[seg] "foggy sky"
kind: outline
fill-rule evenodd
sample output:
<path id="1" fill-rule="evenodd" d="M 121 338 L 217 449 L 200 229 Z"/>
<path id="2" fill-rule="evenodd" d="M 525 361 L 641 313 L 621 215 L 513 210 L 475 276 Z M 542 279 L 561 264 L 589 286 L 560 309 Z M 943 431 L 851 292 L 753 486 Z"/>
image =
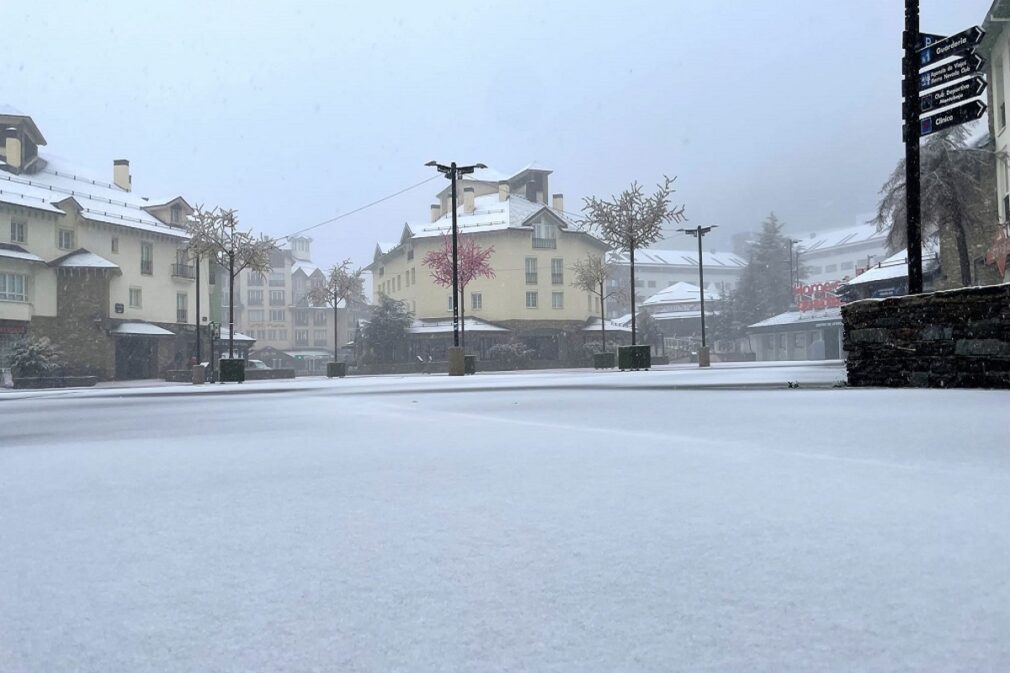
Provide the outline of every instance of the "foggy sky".
<path id="1" fill-rule="evenodd" d="M 874 209 L 879 188 L 900 157 L 900 34 L 904 18 L 901 0 L 781 1 L 527 2 L 450 1 L 275 3 L 234 2 L 18 2 L 5 6 L 6 54 L 0 66 L 0 100 L 31 114 L 50 143 L 46 149 L 111 178 L 113 159 L 130 158 L 135 191 L 148 196 L 184 195 L 190 202 L 238 208 L 242 225 L 281 237 L 428 178 L 427 160 L 482 162 L 504 172 L 532 163 L 552 169 L 551 191 L 565 193 L 566 210 L 578 211 L 585 195 L 615 193 L 635 179 L 652 185 L 665 173 L 678 176 L 677 200 L 686 204 L 691 224 L 721 224 L 709 247 L 728 247 L 729 232 L 756 228 L 772 209 L 795 235 L 860 222 Z M 433 194 L 444 186 L 441 178 L 388 202 L 313 231 L 315 261 L 328 264 L 345 257 L 367 264 L 377 240 L 396 240 L 404 222 L 425 222 Z M 924 0 L 922 31 L 950 34 L 982 22 L 990 0 Z M 671 240 L 662 247 L 688 247 L 692 240 Z"/>

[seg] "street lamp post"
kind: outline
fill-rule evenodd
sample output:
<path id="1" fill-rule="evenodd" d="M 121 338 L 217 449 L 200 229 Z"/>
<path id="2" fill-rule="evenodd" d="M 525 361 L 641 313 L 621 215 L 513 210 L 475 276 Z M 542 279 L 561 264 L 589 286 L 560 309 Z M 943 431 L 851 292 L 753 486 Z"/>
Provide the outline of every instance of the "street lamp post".
<path id="1" fill-rule="evenodd" d="M 698 226 L 692 229 L 677 229 L 681 232 L 696 237 L 698 241 L 700 300 L 701 328 L 701 336 L 702 344 L 699 350 L 698 359 L 700 367 L 706 367 L 710 366 L 710 357 L 706 340 L 705 317 L 705 290 L 703 266 L 703 237 L 718 225 L 712 225 L 707 227 Z"/>
<path id="2" fill-rule="evenodd" d="M 465 166 L 458 166 L 455 161 L 448 165 L 440 164 L 434 161 L 430 161 L 425 166 L 434 167 L 451 181 L 452 235 L 452 301 L 453 323 L 453 341 L 455 350 L 460 348 L 458 256 L 457 198 L 457 181 L 461 175 L 471 174 L 477 169 L 484 169 L 488 167 L 481 163 Z M 450 356 L 450 374 L 456 374 L 455 368 L 452 364 L 453 360 Z M 459 375 L 463 375 L 462 366 L 462 354 L 457 354 L 460 359 Z"/>

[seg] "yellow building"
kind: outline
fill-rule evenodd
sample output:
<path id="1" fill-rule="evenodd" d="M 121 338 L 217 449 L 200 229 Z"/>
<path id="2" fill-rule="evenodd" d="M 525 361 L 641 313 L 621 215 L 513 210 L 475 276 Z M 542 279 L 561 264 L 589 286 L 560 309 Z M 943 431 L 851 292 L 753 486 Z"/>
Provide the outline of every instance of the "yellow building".
<path id="1" fill-rule="evenodd" d="M 495 249 L 490 261 L 496 277 L 475 279 L 464 288 L 461 306 L 471 338 L 467 340 L 467 350 L 485 359 L 490 346 L 503 340 L 521 341 L 535 351 L 538 360 L 567 360 L 572 343 L 580 344 L 588 323 L 600 313 L 596 296 L 572 287 L 572 263 L 588 255 L 603 256 L 607 245 L 581 228 L 564 210 L 562 194 L 553 194 L 551 204 L 547 204 L 549 169 L 527 168 L 511 175 L 501 175 L 487 169 L 458 182 L 457 226 L 460 237 L 474 238 L 481 247 Z M 397 244 L 377 244 L 372 264 L 366 269 L 371 273 L 375 303 L 384 295 L 404 302 L 416 317 L 413 333 L 426 336 L 423 344 L 413 346 L 415 355 L 441 357 L 451 336 L 452 290 L 436 284 L 422 260 L 428 252 L 440 249 L 452 226 L 450 187 L 446 186 L 438 195 L 439 203 L 432 205 L 429 224 L 405 225 Z"/>
<path id="2" fill-rule="evenodd" d="M 182 225 L 192 210 L 184 198 L 148 199 L 133 193 L 129 161 L 114 160 L 107 182 L 38 149 L 47 142 L 31 117 L 7 106 L 0 106 L 0 317 L 0 368 L 7 367 L 12 347 L 25 336 L 48 336 L 64 354 L 67 374 L 94 374 L 104 378 L 148 378 L 185 364 L 191 354 L 196 315 L 196 268 L 185 250 L 189 238 Z M 206 317 L 209 307 L 208 282 L 201 285 L 201 311 Z M 203 279 L 207 279 L 206 263 L 202 264 Z"/>

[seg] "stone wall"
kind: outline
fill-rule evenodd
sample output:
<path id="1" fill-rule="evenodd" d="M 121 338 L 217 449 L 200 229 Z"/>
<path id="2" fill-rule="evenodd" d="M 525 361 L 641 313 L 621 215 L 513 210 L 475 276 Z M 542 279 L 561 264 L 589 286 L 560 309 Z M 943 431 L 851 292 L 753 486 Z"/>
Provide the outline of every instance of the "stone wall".
<path id="1" fill-rule="evenodd" d="M 842 307 L 849 384 L 855 386 L 923 387 L 967 387 L 1010 388 L 1010 283 L 875 300 L 856 301 Z"/>
<path id="2" fill-rule="evenodd" d="M 109 336 L 107 320 L 109 289 L 109 276 L 106 270 L 74 269 L 61 269 L 58 273 L 57 317 L 34 316 L 30 328 L 33 337 L 47 336 L 64 355 L 65 373 L 72 375 L 95 375 L 102 379 L 112 378 L 115 368 L 115 350 L 113 339 Z"/>

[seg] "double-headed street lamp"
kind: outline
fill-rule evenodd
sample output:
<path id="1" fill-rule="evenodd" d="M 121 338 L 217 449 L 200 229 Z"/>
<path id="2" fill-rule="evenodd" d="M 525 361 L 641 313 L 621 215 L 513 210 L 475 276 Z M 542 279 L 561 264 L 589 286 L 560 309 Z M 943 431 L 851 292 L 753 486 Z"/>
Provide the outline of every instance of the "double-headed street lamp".
<path id="1" fill-rule="evenodd" d="M 436 167 L 438 171 L 446 176 L 451 182 L 452 224 L 452 289 L 453 333 L 454 347 L 460 347 L 459 327 L 458 284 L 458 242 L 457 219 L 457 181 L 461 175 L 471 174 L 477 169 L 484 169 L 488 167 L 480 163 L 467 166 L 459 166 L 454 162 L 447 166 L 430 160 L 425 166 Z"/>
<path id="2" fill-rule="evenodd" d="M 696 237 L 698 241 L 698 252 L 700 295 L 701 333 L 701 348 L 699 351 L 698 359 L 700 367 L 708 367 L 710 363 L 709 354 L 706 342 L 705 319 L 705 289 L 703 269 L 703 237 L 718 225 L 712 225 L 707 227 L 700 226 L 690 229 L 677 229 L 681 232 Z"/>

